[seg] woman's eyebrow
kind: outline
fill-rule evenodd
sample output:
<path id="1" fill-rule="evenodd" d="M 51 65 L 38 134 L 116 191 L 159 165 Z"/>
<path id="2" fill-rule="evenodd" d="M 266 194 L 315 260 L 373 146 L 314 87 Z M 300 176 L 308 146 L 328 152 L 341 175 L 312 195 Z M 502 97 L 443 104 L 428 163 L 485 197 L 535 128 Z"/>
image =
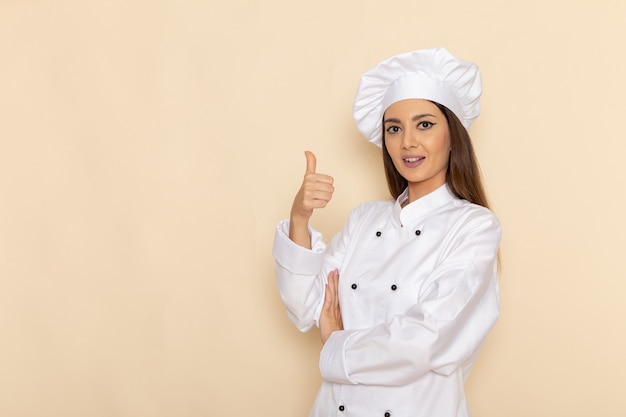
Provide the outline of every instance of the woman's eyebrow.
<path id="1" fill-rule="evenodd" d="M 436 116 L 432 114 L 425 113 L 423 114 L 419 114 L 413 117 L 412 120 L 413 121 L 417 121 L 423 118 L 428 117 L 436 117 Z M 384 119 L 384 123 L 400 123 L 400 120 L 395 118 Z"/>
<path id="2" fill-rule="evenodd" d="M 416 121 L 426 117 L 435 117 L 436 119 L 436 116 L 432 114 L 428 114 L 427 113 L 423 114 L 417 115 L 411 120 Z"/>

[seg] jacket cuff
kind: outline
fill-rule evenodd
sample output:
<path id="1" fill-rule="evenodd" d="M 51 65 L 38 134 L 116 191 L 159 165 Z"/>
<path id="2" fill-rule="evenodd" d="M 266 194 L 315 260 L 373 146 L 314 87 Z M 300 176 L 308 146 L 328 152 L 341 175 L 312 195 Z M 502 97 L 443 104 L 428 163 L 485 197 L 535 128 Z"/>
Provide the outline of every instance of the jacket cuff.
<path id="1" fill-rule="evenodd" d="M 294 274 L 305 275 L 316 275 L 320 272 L 323 263 L 326 246 L 320 233 L 309 227 L 309 233 L 311 236 L 311 243 L 312 249 L 308 249 L 298 245 L 289 239 L 289 220 L 283 220 L 277 225 L 275 236 L 273 250 L 273 256 L 278 264 L 285 269 Z"/>
<path id="2" fill-rule="evenodd" d="M 342 384 L 357 384 L 349 378 L 345 355 L 347 342 L 352 335 L 352 331 L 341 330 L 333 332 L 327 340 L 324 345 L 321 352 L 319 365 L 322 377 L 326 381 Z"/>

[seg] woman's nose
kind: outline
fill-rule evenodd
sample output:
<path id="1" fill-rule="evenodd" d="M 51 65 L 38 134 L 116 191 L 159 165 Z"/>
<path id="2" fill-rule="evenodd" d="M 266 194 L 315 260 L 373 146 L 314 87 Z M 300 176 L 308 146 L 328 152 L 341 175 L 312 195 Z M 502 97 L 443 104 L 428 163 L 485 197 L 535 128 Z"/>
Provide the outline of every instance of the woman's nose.
<path id="1" fill-rule="evenodd" d="M 402 148 L 404 149 L 408 149 L 417 147 L 418 140 L 416 134 L 413 132 L 405 132 L 405 133 L 402 138 Z"/>

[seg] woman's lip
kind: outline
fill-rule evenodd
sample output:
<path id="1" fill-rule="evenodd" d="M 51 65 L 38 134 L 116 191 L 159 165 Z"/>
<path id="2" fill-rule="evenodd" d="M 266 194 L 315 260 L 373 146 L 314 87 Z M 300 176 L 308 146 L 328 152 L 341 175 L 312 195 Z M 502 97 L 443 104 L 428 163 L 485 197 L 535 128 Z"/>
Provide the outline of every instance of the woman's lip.
<path id="1" fill-rule="evenodd" d="M 418 166 L 424 161 L 425 157 L 420 155 L 406 155 L 408 156 L 403 156 L 402 158 L 404 165 L 410 168 L 413 168 Z"/>

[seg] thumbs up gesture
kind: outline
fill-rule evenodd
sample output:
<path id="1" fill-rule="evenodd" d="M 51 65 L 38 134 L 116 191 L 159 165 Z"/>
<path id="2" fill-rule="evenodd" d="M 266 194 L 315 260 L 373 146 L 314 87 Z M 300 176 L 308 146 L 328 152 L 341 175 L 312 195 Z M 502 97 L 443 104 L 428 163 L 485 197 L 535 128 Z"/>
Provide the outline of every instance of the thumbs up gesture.
<path id="1" fill-rule="evenodd" d="M 311 151 L 305 151 L 306 161 L 306 169 L 302 185 L 294 200 L 290 216 L 308 220 L 311 216 L 314 209 L 325 207 L 331 199 L 334 190 L 333 183 L 333 178 L 327 175 L 316 173 L 316 157 Z"/>
<path id="2" fill-rule="evenodd" d="M 302 184 L 294 199 L 290 214 L 291 227 L 290 238 L 303 246 L 310 246 L 310 238 L 307 245 L 299 239 L 295 239 L 296 236 L 302 236 L 305 231 L 308 238 L 308 222 L 312 214 L 314 209 L 325 207 L 332 197 L 334 190 L 332 177 L 324 174 L 320 174 L 316 172 L 316 156 L 311 152 L 306 150 L 306 170 Z M 300 232 L 296 233 L 294 229 L 299 229 Z"/>

